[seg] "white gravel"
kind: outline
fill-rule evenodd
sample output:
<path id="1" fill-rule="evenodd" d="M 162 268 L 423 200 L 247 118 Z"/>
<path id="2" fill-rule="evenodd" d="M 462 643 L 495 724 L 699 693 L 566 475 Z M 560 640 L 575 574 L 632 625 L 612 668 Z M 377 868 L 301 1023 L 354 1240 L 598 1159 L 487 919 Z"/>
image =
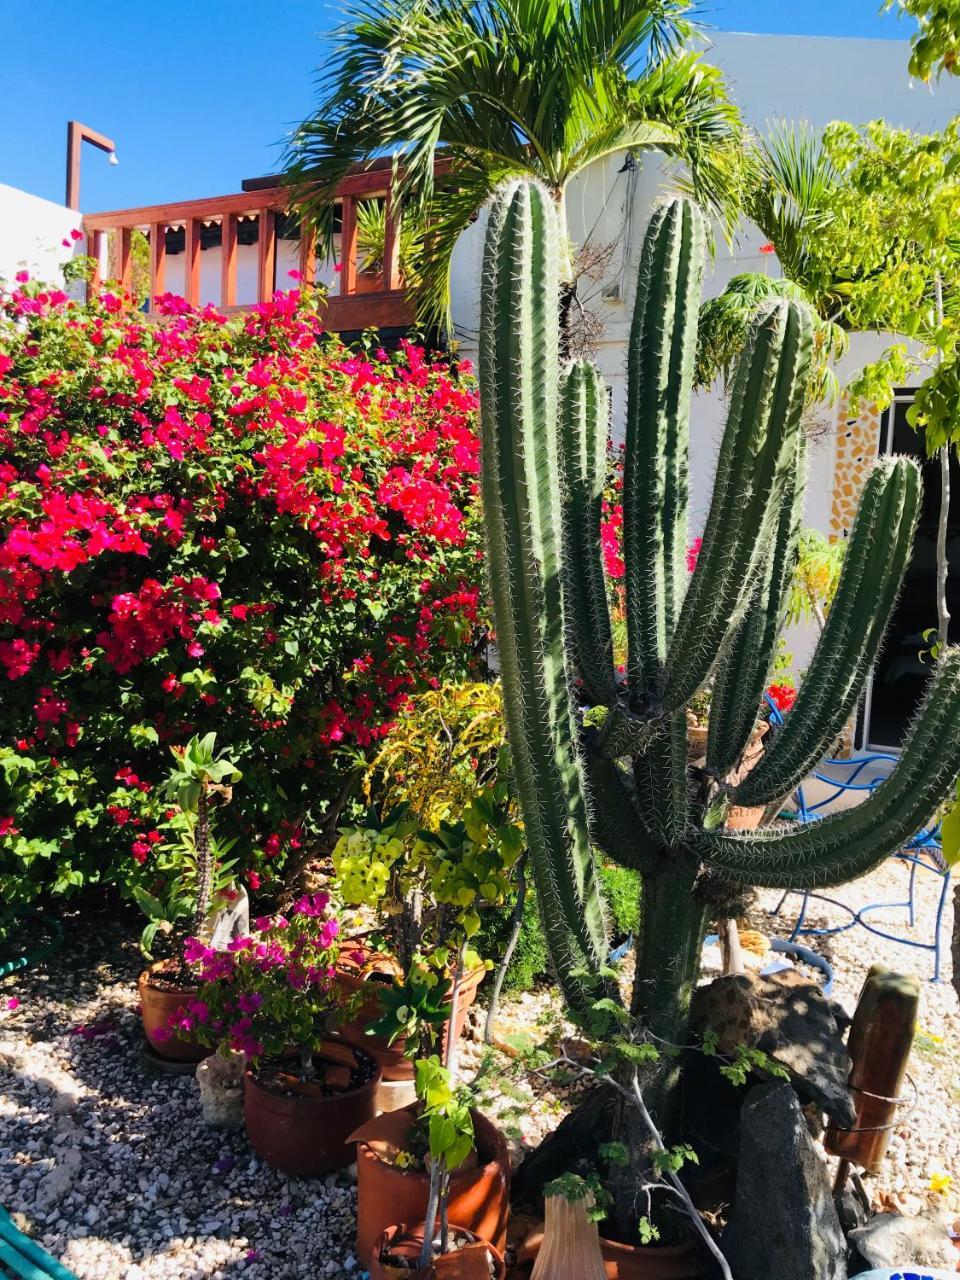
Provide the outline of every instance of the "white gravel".
<path id="1" fill-rule="evenodd" d="M 289 1280 L 361 1274 L 353 1249 L 355 1228 L 355 1189 L 348 1171 L 316 1181 L 288 1179 L 254 1157 L 243 1134 L 215 1132 L 202 1124 L 197 1084 L 191 1076 L 156 1076 L 142 1065 L 135 979 L 140 966 L 130 921 L 124 927 L 99 919 L 91 923 L 85 945 L 77 927 L 68 929 L 69 945 L 44 966 L 0 983 L 0 1199 L 18 1224 L 83 1280 L 227 1280 Z M 11 996 L 22 1002 L 14 1012 L 5 1009 Z"/>

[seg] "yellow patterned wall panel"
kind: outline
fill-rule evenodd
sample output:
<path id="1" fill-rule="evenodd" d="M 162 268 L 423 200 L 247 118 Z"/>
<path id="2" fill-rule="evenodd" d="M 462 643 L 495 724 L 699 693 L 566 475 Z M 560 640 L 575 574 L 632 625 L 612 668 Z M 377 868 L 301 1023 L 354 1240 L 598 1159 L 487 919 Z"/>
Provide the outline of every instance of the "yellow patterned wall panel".
<path id="1" fill-rule="evenodd" d="M 847 397 L 842 397 L 837 414 L 833 491 L 830 526 L 830 538 L 836 540 L 846 538 L 851 528 L 862 489 L 879 452 L 880 440 L 880 413 L 875 406 L 859 409 L 857 416 L 851 417 Z"/>

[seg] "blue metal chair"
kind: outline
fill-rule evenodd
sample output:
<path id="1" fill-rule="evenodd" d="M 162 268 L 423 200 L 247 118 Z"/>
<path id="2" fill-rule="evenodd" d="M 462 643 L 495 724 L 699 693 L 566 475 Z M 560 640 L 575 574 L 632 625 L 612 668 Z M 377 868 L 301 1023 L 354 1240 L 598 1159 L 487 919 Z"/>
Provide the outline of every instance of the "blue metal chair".
<path id="1" fill-rule="evenodd" d="M 803 890 L 800 911 L 789 938 L 791 942 L 802 936 L 823 936 L 838 933 L 859 925 L 877 936 L 908 946 L 933 952 L 934 966 L 931 982 L 939 982 L 941 969 L 941 927 L 950 888 L 951 872 L 942 855 L 939 824 L 920 831 L 892 856 L 909 869 L 907 897 L 901 901 L 872 903 L 856 909 L 828 895 Z M 819 800 L 811 802 L 803 784 L 798 788 L 794 796 L 796 810 L 784 815 L 798 822 L 814 822 L 825 816 L 842 799 L 871 793 L 884 781 L 898 757 L 894 754 L 879 752 L 847 759 L 827 758 L 811 776 L 828 789 Z M 909 939 L 881 927 L 865 917 L 879 911 L 906 909 L 909 928 L 914 928 L 916 921 L 915 896 L 917 875 L 920 871 L 938 876 L 940 884 L 933 941 Z M 849 917 L 843 924 L 829 927 L 816 928 L 805 924 L 810 900 L 821 901 L 839 909 Z M 770 710 L 771 725 L 782 726 L 784 717 L 765 694 Z M 786 891 L 770 914 L 779 915 L 791 891 Z"/>

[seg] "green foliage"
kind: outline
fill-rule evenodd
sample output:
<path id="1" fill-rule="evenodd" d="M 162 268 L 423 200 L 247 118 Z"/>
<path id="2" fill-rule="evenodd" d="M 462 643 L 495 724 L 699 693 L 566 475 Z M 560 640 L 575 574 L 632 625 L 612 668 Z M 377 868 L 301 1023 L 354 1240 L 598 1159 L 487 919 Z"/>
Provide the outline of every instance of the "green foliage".
<path id="1" fill-rule="evenodd" d="M 229 804 L 233 784 L 243 776 L 225 752 L 217 752 L 215 731 L 201 737 L 195 736 L 182 748 L 172 748 L 174 763 L 161 791 L 175 807 L 158 827 L 158 833 L 167 837 L 152 850 L 151 865 L 153 874 L 149 886 L 134 885 L 131 893 L 148 920 L 141 936 L 141 949 L 149 959 L 158 932 L 167 936 L 190 917 L 195 935 L 200 933 L 207 918 L 235 897 L 236 860 L 225 860 L 237 840 L 217 838 L 210 813 L 211 798 Z"/>
<path id="2" fill-rule="evenodd" d="M 955 0 L 885 0 L 885 8 L 898 8 L 901 14 L 906 14 L 917 21 L 919 27 L 911 36 L 910 73 L 925 82 L 946 72 L 950 75 L 960 74 L 960 12 Z"/>
<path id="3" fill-rule="evenodd" d="M 797 539 L 796 561 L 787 604 L 786 621 L 790 626 L 815 618 L 822 623 L 838 589 L 847 543 L 838 541 L 832 542 L 816 529 L 802 529 Z"/>
<path id="4" fill-rule="evenodd" d="M 520 932 L 512 960 L 503 984 L 504 994 L 515 994 L 533 990 L 550 970 L 549 953 L 540 918 L 535 886 L 528 886 Z M 602 865 L 599 872 L 605 904 L 609 916 L 611 936 L 617 942 L 638 931 L 641 910 L 641 880 L 639 874 L 631 869 L 610 865 Z M 484 913 L 480 930 L 473 940 L 473 944 L 480 955 L 497 962 L 504 952 L 510 931 L 510 908 L 513 904 L 509 898 L 501 910 Z"/>
<path id="5" fill-rule="evenodd" d="M 734 1086 L 741 1087 L 746 1084 L 749 1076 L 753 1071 L 760 1071 L 766 1075 L 785 1080 L 790 1080 L 790 1072 L 768 1054 L 762 1050 L 739 1043 L 731 1056 L 727 1055 L 725 1060 L 719 1066 L 720 1073 Z M 717 1033 L 708 1028 L 702 1035 L 701 1050 L 707 1057 L 719 1057 Z"/>
<path id="6" fill-rule="evenodd" d="M 463 1090 L 457 1088 L 454 1078 L 437 1057 L 417 1060 L 415 1078 L 417 1098 L 420 1104 L 420 1119 L 427 1124 L 430 1156 L 446 1170 L 456 1169 L 474 1148 L 474 1131 L 469 1102 Z"/>

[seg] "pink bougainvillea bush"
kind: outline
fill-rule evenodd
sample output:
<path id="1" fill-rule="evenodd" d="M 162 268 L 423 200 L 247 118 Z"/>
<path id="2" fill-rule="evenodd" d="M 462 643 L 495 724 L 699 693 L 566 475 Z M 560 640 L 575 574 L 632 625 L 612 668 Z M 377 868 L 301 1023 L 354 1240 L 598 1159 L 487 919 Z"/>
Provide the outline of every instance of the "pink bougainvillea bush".
<path id="1" fill-rule="evenodd" d="M 212 729 L 244 772 L 225 819 L 252 887 L 311 845 L 361 753 L 381 740 L 409 693 L 463 673 L 470 667 L 481 579 L 475 392 L 464 370 L 428 360 L 420 349 L 349 351 L 322 331 L 322 306 L 311 292 L 294 290 L 231 320 L 166 297 L 162 323 L 148 323 L 109 292 L 85 306 L 22 278 L 0 303 L 0 902 L 15 904 L 97 883 L 148 887 L 164 814 L 157 787 L 167 768 L 170 746 Z"/>

